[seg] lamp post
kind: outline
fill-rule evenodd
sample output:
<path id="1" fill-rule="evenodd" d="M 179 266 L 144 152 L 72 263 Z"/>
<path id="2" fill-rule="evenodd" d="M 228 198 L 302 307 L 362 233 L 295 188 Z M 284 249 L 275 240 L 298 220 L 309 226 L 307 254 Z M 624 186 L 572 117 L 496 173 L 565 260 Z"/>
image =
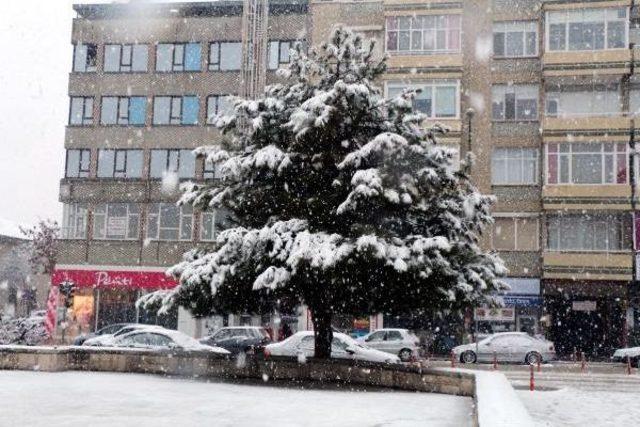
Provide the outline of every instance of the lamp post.
<path id="1" fill-rule="evenodd" d="M 638 275 L 637 256 L 636 248 L 640 242 L 636 241 L 637 232 L 636 229 L 636 212 L 637 208 L 636 181 L 636 155 L 635 132 L 635 119 L 632 118 L 630 123 L 629 138 L 629 168 L 630 198 L 632 221 L 632 236 L 631 241 L 632 263 L 632 277 L 628 295 L 628 306 L 632 311 L 634 317 L 639 296 L 637 276 Z M 628 328 L 624 328 L 626 329 L 623 339 L 625 345 L 627 346 Z M 632 328 L 636 329 L 635 321 Z"/>

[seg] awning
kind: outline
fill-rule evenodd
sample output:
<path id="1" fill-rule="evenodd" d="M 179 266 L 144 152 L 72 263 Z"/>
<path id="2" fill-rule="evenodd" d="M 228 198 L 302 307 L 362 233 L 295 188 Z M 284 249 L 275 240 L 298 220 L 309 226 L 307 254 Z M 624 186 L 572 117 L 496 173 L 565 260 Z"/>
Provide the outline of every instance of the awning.
<path id="1" fill-rule="evenodd" d="M 52 285 L 56 286 L 65 281 L 72 282 L 75 286 L 80 288 L 87 287 L 117 289 L 144 289 L 148 290 L 167 289 L 175 287 L 177 283 L 174 279 L 166 276 L 164 267 L 124 266 L 67 265 L 58 265 L 55 269 L 52 275 Z"/>

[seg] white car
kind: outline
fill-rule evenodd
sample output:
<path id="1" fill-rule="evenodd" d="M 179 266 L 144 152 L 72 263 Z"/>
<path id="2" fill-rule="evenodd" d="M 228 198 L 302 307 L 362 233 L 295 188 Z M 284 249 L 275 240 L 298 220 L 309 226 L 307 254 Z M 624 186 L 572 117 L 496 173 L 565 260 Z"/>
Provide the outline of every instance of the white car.
<path id="1" fill-rule="evenodd" d="M 223 348 L 201 344 L 195 339 L 181 332 L 174 330 L 154 328 L 148 328 L 129 332 L 118 337 L 109 345 L 113 347 L 124 347 L 144 349 L 165 349 L 191 351 L 203 351 L 227 355 L 232 354 Z"/>
<path id="2" fill-rule="evenodd" d="M 539 361 L 544 362 L 556 359 L 555 349 L 553 343 L 540 338 L 535 338 L 525 333 L 517 332 L 507 332 L 494 334 L 477 342 L 458 346 L 453 348 L 453 352 L 457 360 L 463 363 L 491 362 L 495 359 L 499 362 L 517 362 L 521 363 L 534 364 Z"/>
<path id="3" fill-rule="evenodd" d="M 334 332 L 331 351 L 331 358 L 359 360 L 374 362 L 389 363 L 399 363 L 400 361 L 397 356 L 370 348 L 357 342 L 350 337 L 344 334 Z M 314 335 L 313 331 L 301 331 L 281 342 L 270 344 L 265 347 L 265 356 L 285 356 L 302 358 L 313 357 L 314 353 Z"/>
<path id="4" fill-rule="evenodd" d="M 616 349 L 611 359 L 615 362 L 627 363 L 627 359 L 629 359 L 629 363 L 634 367 L 640 367 L 640 347 L 632 347 L 628 348 Z"/>
<path id="5" fill-rule="evenodd" d="M 362 343 L 371 348 L 393 354 L 398 356 L 401 361 L 409 361 L 413 355 L 418 357 L 420 340 L 417 336 L 406 329 L 384 328 L 372 332 L 362 337 L 358 338 L 358 342 Z"/>
<path id="6" fill-rule="evenodd" d="M 81 345 L 88 346 L 108 346 L 113 344 L 114 340 L 120 336 L 137 330 L 148 329 L 155 329 L 164 330 L 166 329 L 158 325 L 138 324 L 129 324 L 131 325 L 126 325 L 112 334 L 104 334 L 93 337 L 86 340 Z"/>

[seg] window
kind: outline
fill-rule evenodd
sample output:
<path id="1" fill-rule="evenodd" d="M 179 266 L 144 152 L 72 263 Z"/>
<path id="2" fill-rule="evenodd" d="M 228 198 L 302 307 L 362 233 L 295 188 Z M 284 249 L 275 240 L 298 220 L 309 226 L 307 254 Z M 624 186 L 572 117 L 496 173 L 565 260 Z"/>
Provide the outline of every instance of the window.
<path id="1" fill-rule="evenodd" d="M 547 35 L 547 50 L 552 51 L 574 51 L 616 49 L 626 48 L 628 44 L 628 28 L 627 7 L 602 9 L 583 9 L 564 11 L 547 11 L 546 27 Z"/>
<path id="2" fill-rule="evenodd" d="M 102 97 L 101 122 L 102 125 L 144 125 L 146 120 L 146 116 L 147 98 L 138 96 L 130 97 L 121 97 L 109 96 L 107 97 Z"/>
<path id="3" fill-rule="evenodd" d="M 199 71 L 201 68 L 201 45 L 198 43 L 175 43 L 171 44 L 158 44 L 156 51 L 156 71 L 166 72 L 175 71 Z"/>
<path id="4" fill-rule="evenodd" d="M 168 173 L 177 173 L 179 178 L 193 178 L 195 175 L 195 157 L 192 150 L 182 150 L 174 149 L 170 150 L 151 150 L 150 178 L 162 178 Z"/>
<path id="5" fill-rule="evenodd" d="M 386 24 L 386 48 L 388 52 L 407 54 L 430 54 L 459 52 L 461 45 L 461 20 L 459 15 L 424 15 L 426 16 L 387 17 Z"/>
<path id="6" fill-rule="evenodd" d="M 105 47 L 104 72 L 146 72 L 148 61 L 148 46 L 141 44 L 107 44 Z"/>
<path id="7" fill-rule="evenodd" d="M 87 218 L 87 209 L 85 205 L 79 204 L 63 204 L 63 219 L 61 231 L 61 235 L 63 239 L 82 239 L 86 238 Z"/>
<path id="8" fill-rule="evenodd" d="M 629 112 L 632 114 L 640 114 L 640 89 L 636 88 L 631 88 L 630 92 L 629 93 Z"/>
<path id="9" fill-rule="evenodd" d="M 111 149 L 100 149 L 98 152 L 98 167 L 97 174 L 98 178 L 142 178 L 143 150 Z"/>
<path id="10" fill-rule="evenodd" d="M 398 331 L 388 331 L 386 336 L 386 340 L 391 341 L 400 341 L 403 339 L 401 333 Z"/>
<path id="11" fill-rule="evenodd" d="M 281 65 L 290 63 L 290 51 L 294 46 L 295 41 L 282 41 L 277 40 L 273 41 L 270 41 L 268 47 L 268 70 L 274 70 L 279 69 Z"/>
<path id="12" fill-rule="evenodd" d="M 204 161 L 203 174 L 203 178 L 206 179 L 221 179 L 222 175 L 220 170 L 220 166 L 206 160 L 206 157 Z"/>
<path id="13" fill-rule="evenodd" d="M 405 89 L 420 90 L 414 99 L 414 109 L 424 114 L 430 118 L 454 118 L 458 117 L 459 93 L 459 81 L 454 81 L 445 80 L 420 83 L 413 83 L 409 85 L 397 82 L 389 82 L 387 88 L 387 96 L 390 98 L 400 95 Z"/>
<path id="14" fill-rule="evenodd" d="M 200 240 L 205 241 L 212 241 L 216 239 L 217 233 L 231 227 L 230 215 L 229 212 L 223 209 L 217 209 L 213 211 L 202 212 L 201 220 Z"/>
<path id="15" fill-rule="evenodd" d="M 239 42 L 215 42 L 210 44 L 209 49 L 209 70 L 216 71 L 227 71 L 240 70 L 242 57 L 242 44 Z"/>
<path id="16" fill-rule="evenodd" d="M 386 333 L 385 331 L 376 331 L 371 334 L 366 338 L 366 342 L 379 342 L 384 340 Z"/>
<path id="17" fill-rule="evenodd" d="M 494 24 L 493 35 L 493 39 L 494 57 L 501 57 L 510 58 L 519 57 L 533 57 L 538 55 L 538 41 L 537 22 L 533 21 L 515 21 L 513 22 L 499 22 Z"/>
<path id="18" fill-rule="evenodd" d="M 198 123 L 199 107 L 199 99 L 195 96 L 159 96 L 154 98 L 153 125 L 194 125 Z"/>
<path id="19" fill-rule="evenodd" d="M 90 168 L 90 149 L 69 149 L 66 154 L 66 160 L 65 177 L 70 178 L 85 178 L 89 176 Z"/>
<path id="20" fill-rule="evenodd" d="M 71 97 L 70 102 L 70 107 L 69 124 L 78 126 L 87 125 L 93 125 L 93 109 L 94 105 L 93 101 L 94 97 Z"/>
<path id="21" fill-rule="evenodd" d="M 537 120 L 538 91 L 538 87 L 534 85 L 494 85 L 492 88 L 492 115 L 494 121 L 528 121 Z"/>
<path id="22" fill-rule="evenodd" d="M 178 206 L 174 204 L 159 203 L 150 205 L 149 207 L 147 227 L 147 238 L 155 240 L 192 240 L 192 230 L 193 214 L 192 207 L 187 205 L 182 206 Z"/>
<path id="23" fill-rule="evenodd" d="M 139 222 L 140 215 L 138 206 L 134 204 L 122 203 L 111 203 L 96 206 L 93 213 L 93 238 L 107 240 L 134 240 L 138 239 Z"/>
<path id="24" fill-rule="evenodd" d="M 576 87 L 552 88 L 546 92 L 546 114 L 550 117 L 563 117 L 615 115 L 621 114 L 622 110 L 622 103 L 619 86 L 614 85 L 610 86 Z"/>
<path id="25" fill-rule="evenodd" d="M 215 124 L 217 115 L 228 115 L 233 113 L 233 105 L 229 96 L 227 95 L 212 95 L 207 98 L 207 124 Z"/>
<path id="26" fill-rule="evenodd" d="M 519 216 L 501 217 L 497 216 L 495 220 L 493 236 L 493 249 L 500 251 L 537 251 L 539 247 L 539 219 L 534 216 Z"/>
<path id="27" fill-rule="evenodd" d="M 96 65 L 97 63 L 97 46 L 94 44 L 76 44 L 74 47 L 73 70 L 75 72 L 95 72 L 97 69 Z"/>
<path id="28" fill-rule="evenodd" d="M 547 184 L 624 184 L 628 182 L 627 171 L 628 160 L 627 153 L 627 145 L 623 143 L 615 143 L 611 142 L 597 143 L 550 143 L 547 147 Z"/>
<path id="29" fill-rule="evenodd" d="M 533 148 L 497 148 L 493 150 L 492 159 L 492 184 L 497 185 L 528 185 L 537 184 L 538 180 L 538 150 Z"/>
<path id="30" fill-rule="evenodd" d="M 601 215 L 597 214 L 581 215 L 572 215 L 550 216 L 548 220 L 548 249 L 552 251 L 612 251 L 627 250 L 630 246 L 631 217 L 627 214 L 613 215 Z"/>

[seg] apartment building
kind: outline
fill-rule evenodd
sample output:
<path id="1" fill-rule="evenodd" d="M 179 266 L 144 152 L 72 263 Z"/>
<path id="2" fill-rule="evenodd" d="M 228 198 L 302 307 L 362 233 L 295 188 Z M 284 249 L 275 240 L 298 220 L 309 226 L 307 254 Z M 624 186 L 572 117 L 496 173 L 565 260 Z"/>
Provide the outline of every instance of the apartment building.
<path id="1" fill-rule="evenodd" d="M 370 1 L 272 0 L 270 4 L 266 82 L 275 82 L 275 68 L 288 61 L 288 48 L 295 39 L 311 45 L 325 40 L 335 26 L 342 24 L 378 41 L 379 53 L 389 55 L 389 68 L 381 83 L 388 97 L 410 86 L 422 89 L 414 107 L 452 130 L 439 141 L 475 155 L 474 181 L 482 192 L 496 195 L 495 226 L 483 244 L 500 252 L 510 270 L 504 309 L 494 311 L 479 307 L 467 317 L 467 328 L 480 331 L 521 330 L 546 333 L 564 354 L 576 349 L 601 354 L 625 342 L 637 319 L 634 273 L 634 212 L 632 183 L 638 168 L 631 162 L 636 113 L 640 108 L 640 82 L 635 75 L 637 9 L 631 0 L 576 1 L 562 0 L 374 0 Z M 215 171 L 192 155 L 190 149 L 221 139 L 208 118 L 225 108 L 225 95 L 240 93 L 242 57 L 242 2 L 221 1 L 178 4 L 133 4 L 77 5 L 73 29 L 74 63 L 69 82 L 70 113 L 66 136 L 67 162 L 59 196 L 64 205 L 64 242 L 55 281 L 70 280 L 80 285 L 77 314 L 90 327 L 124 319 L 142 319 L 150 315 L 136 310 L 132 302 L 147 289 L 174 285 L 161 274 L 165 267 L 178 261 L 184 251 L 196 245 L 206 245 L 224 225 L 224 216 L 175 207 L 176 189 L 163 186 L 167 173 L 181 179 L 212 180 Z M 400 324 L 403 320 L 374 315 L 371 324 Z"/>
<path id="2" fill-rule="evenodd" d="M 53 284 L 71 280 L 77 287 L 71 316 L 83 331 L 116 322 L 149 321 L 176 327 L 176 312 L 161 319 L 137 309 L 134 303 L 143 292 L 176 285 L 164 275 L 166 267 L 180 261 L 182 253 L 196 245 L 206 245 L 224 225 L 225 217 L 212 213 L 202 213 L 174 205 L 179 196 L 177 185 L 180 181 L 214 179 L 214 170 L 192 154 L 194 148 L 220 140 L 220 134 L 212 124 L 212 118 L 227 107 L 226 96 L 240 94 L 242 54 L 242 1 L 219 1 L 181 4 L 126 4 L 74 5 L 77 16 L 73 23 L 74 62 L 69 78 L 70 111 L 65 137 L 66 159 L 65 175 L 60 184 L 60 200 L 64 203 L 63 242 Z M 305 2 L 275 0 L 270 3 L 267 82 L 274 82 L 276 68 L 287 62 L 290 43 L 304 36 L 308 18 L 308 8 Z"/>

